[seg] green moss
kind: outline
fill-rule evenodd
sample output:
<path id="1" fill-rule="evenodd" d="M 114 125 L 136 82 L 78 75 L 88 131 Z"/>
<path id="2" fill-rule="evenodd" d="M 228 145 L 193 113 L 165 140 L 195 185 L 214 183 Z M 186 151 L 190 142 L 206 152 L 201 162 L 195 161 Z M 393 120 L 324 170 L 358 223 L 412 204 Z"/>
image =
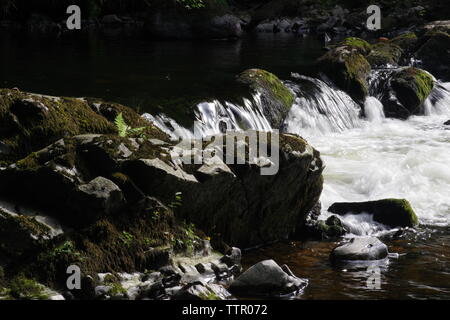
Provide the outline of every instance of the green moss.
<path id="1" fill-rule="evenodd" d="M 422 104 L 429 95 L 434 85 L 433 77 L 425 71 L 417 68 L 410 67 L 402 70 L 395 74 L 391 82 L 392 86 L 396 93 L 398 98 L 402 104 L 414 113 L 418 107 Z"/>
<path id="2" fill-rule="evenodd" d="M 412 50 L 417 42 L 418 39 L 415 33 L 411 32 L 406 33 L 391 39 L 389 42 L 398 46 L 403 50 L 408 50 L 406 51 Z"/>
<path id="3" fill-rule="evenodd" d="M 353 98 L 358 101 L 363 101 L 368 93 L 368 87 L 367 78 L 371 69 L 370 65 L 364 56 L 351 48 L 346 46 L 341 46 L 333 49 L 328 52 L 318 60 L 316 64 L 319 71 L 324 73 L 329 78 L 340 88 L 348 93 Z"/>
<path id="4" fill-rule="evenodd" d="M 410 203 L 405 199 L 399 199 L 389 198 L 391 199 L 387 199 L 383 200 L 385 201 L 387 205 L 391 205 L 392 207 L 396 207 L 401 209 L 402 214 L 408 218 L 413 226 L 419 225 L 419 221 L 417 216 Z"/>
<path id="5" fill-rule="evenodd" d="M 0 161 L 10 163 L 26 156 L 30 153 L 39 150 L 64 137 L 70 137 L 81 134 L 93 133 L 104 134 L 116 134 L 116 128 L 113 122 L 118 113 L 122 113 L 127 124 L 133 128 L 140 127 L 147 127 L 143 132 L 147 137 L 156 138 L 168 142 L 169 137 L 130 108 L 117 104 L 107 103 L 97 99 L 55 98 L 30 94 L 8 89 L 0 89 L 0 138 L 12 151 L 8 154 L 0 155 Z"/>
<path id="6" fill-rule="evenodd" d="M 284 85 L 278 77 L 271 73 L 267 71 L 260 69 L 250 69 L 245 71 L 239 75 L 239 80 L 245 83 L 249 84 L 252 89 L 257 91 L 264 90 L 269 92 L 273 97 L 275 99 L 282 102 L 286 110 L 290 110 L 291 107 L 294 101 L 294 96 L 290 90 Z"/>
<path id="7" fill-rule="evenodd" d="M 338 45 L 341 46 L 349 46 L 349 47 L 357 49 L 360 54 L 365 55 L 369 54 L 371 50 L 371 45 L 366 41 L 362 39 L 354 37 L 349 37 L 345 39 Z"/>
<path id="8" fill-rule="evenodd" d="M 45 288 L 34 280 L 29 279 L 22 275 L 18 275 L 18 276 L 11 280 L 7 287 L 7 293 L 10 297 L 14 299 L 27 300 L 45 300 L 49 298 L 48 294 L 45 293 Z"/>
<path id="9" fill-rule="evenodd" d="M 206 294 L 199 294 L 199 298 L 203 300 L 221 300 L 219 296 L 213 292 L 209 292 Z"/>
<path id="10" fill-rule="evenodd" d="M 383 66 L 388 64 L 393 65 L 397 65 L 403 53 L 401 47 L 396 44 L 389 42 L 380 42 L 372 46 L 372 50 L 367 57 L 367 61 L 373 66 Z"/>

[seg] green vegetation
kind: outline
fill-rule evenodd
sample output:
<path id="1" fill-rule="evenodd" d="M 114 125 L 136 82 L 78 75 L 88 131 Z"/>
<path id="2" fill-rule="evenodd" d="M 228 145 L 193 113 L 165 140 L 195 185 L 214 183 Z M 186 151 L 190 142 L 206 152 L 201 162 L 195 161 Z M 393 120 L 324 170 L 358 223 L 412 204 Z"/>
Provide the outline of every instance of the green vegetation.
<path id="1" fill-rule="evenodd" d="M 367 57 L 367 61 L 373 66 L 381 66 L 389 64 L 392 65 L 397 65 L 403 53 L 402 48 L 396 44 L 392 42 L 379 42 L 372 46 L 372 50 Z"/>
<path id="2" fill-rule="evenodd" d="M 45 287 L 38 283 L 34 280 L 27 278 L 21 274 L 11 280 L 7 285 L 6 290 L 4 290 L 4 294 L 11 299 L 26 300 L 45 300 L 49 298 L 48 294 L 45 291 Z"/>
<path id="3" fill-rule="evenodd" d="M 143 136 L 143 131 L 147 128 L 145 127 L 131 128 L 131 127 L 127 125 L 123 117 L 122 112 L 120 112 L 115 119 L 114 123 L 115 123 L 118 133 L 119 137 L 138 136 Z"/>
<path id="4" fill-rule="evenodd" d="M 349 46 L 349 47 L 357 49 L 359 53 L 365 56 L 366 55 L 370 53 L 371 49 L 371 45 L 366 41 L 362 39 L 354 37 L 349 37 L 345 39 L 337 46 Z"/>
<path id="5" fill-rule="evenodd" d="M 392 86 L 395 91 L 400 102 L 414 113 L 414 112 L 425 100 L 433 89 L 434 83 L 432 76 L 425 71 L 417 68 L 409 67 L 411 68 L 406 68 L 395 74 L 391 82 Z"/>

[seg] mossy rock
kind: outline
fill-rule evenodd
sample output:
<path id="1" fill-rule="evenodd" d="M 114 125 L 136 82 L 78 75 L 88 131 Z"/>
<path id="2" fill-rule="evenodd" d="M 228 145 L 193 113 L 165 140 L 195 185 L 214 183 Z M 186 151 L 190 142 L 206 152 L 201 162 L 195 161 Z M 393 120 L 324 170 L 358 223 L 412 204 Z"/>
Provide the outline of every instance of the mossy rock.
<path id="1" fill-rule="evenodd" d="M 367 57 L 367 61 L 369 62 L 372 67 L 380 67 L 388 65 L 398 65 L 400 59 L 403 53 L 403 51 L 401 47 L 393 42 L 382 41 L 377 43 L 372 46 L 372 50 Z"/>
<path id="2" fill-rule="evenodd" d="M 366 41 L 362 39 L 354 37 L 348 37 L 338 44 L 338 46 L 347 46 L 356 49 L 361 54 L 365 56 L 369 54 L 372 46 Z"/>
<path id="3" fill-rule="evenodd" d="M 61 97 L 50 97 L 20 92 L 19 90 L 0 89 L 0 139 L 2 143 L 0 150 L 0 164 L 5 165 L 25 157 L 32 152 L 39 150 L 62 138 L 82 134 L 92 133 L 107 134 L 115 134 L 117 130 L 113 122 L 115 116 L 120 112 L 124 113 L 124 118 L 128 125 L 134 127 L 143 126 L 147 127 L 146 132 L 149 136 L 154 136 L 161 140 L 168 139 L 166 135 L 151 124 L 140 117 L 136 112 L 129 108 L 116 104 L 108 104 L 101 101 Z"/>
<path id="4" fill-rule="evenodd" d="M 20 274 L 8 282 L 6 289 L 7 298 L 13 300 L 46 300 L 50 298 L 47 291 L 46 287 L 40 284 L 33 279 L 28 278 Z"/>
<path id="5" fill-rule="evenodd" d="M 450 36 L 448 33 L 439 31 L 429 31 L 418 40 L 418 49 L 415 53 L 415 56 L 422 61 L 422 66 L 432 73 L 436 77 L 446 81 L 450 80 Z"/>
<path id="6" fill-rule="evenodd" d="M 260 93 L 263 107 L 263 112 L 271 124 L 275 128 L 280 128 L 294 102 L 294 95 L 283 83 L 277 76 L 267 71 L 260 69 L 247 69 L 238 76 L 238 82 L 246 85 L 255 93 Z"/>
<path id="7" fill-rule="evenodd" d="M 51 231 L 49 227 L 39 222 L 33 217 L 11 214 L 0 209 L 0 253 L 3 253 L 11 257 L 18 257 L 29 254 L 39 248 L 44 246 L 47 241 L 51 238 Z"/>
<path id="8" fill-rule="evenodd" d="M 394 228 L 397 227 L 413 227 L 418 225 L 418 219 L 413 209 L 408 201 L 404 199 L 384 199 L 382 200 L 363 202 L 348 202 L 334 203 L 328 210 L 328 211 L 339 215 L 368 213 L 373 215 L 374 221 L 381 223 Z"/>
<path id="9" fill-rule="evenodd" d="M 416 114 L 420 113 L 420 107 L 433 89 L 434 83 L 432 76 L 425 71 L 417 68 L 409 67 L 393 74 L 391 81 L 391 85 L 400 103 L 412 114 Z"/>
<path id="10" fill-rule="evenodd" d="M 401 49 L 405 51 L 409 51 L 413 50 L 417 43 L 418 39 L 418 38 L 415 33 L 411 32 L 407 32 L 392 39 L 389 42 L 400 47 Z"/>
<path id="11" fill-rule="evenodd" d="M 320 58 L 316 63 L 318 70 L 326 75 L 330 79 L 340 88 L 345 91 L 354 99 L 358 102 L 363 102 L 368 93 L 368 87 L 367 78 L 371 70 L 371 66 L 363 55 L 359 52 L 361 48 L 354 48 L 350 46 L 338 46 L 333 49 Z"/>

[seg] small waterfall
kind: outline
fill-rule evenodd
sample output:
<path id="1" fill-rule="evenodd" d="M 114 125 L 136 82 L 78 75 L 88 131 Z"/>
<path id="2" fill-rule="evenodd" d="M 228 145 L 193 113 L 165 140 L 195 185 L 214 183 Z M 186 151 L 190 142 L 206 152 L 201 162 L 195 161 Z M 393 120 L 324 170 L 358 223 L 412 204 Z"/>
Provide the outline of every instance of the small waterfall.
<path id="1" fill-rule="evenodd" d="M 450 82 L 445 83 L 440 81 L 436 81 L 433 89 L 428 97 L 424 103 L 424 109 L 425 115 L 429 116 L 434 115 L 445 115 L 450 116 Z"/>
<path id="2" fill-rule="evenodd" d="M 180 126 L 177 122 L 166 115 L 162 114 L 155 116 L 147 113 L 142 116 L 152 122 L 160 129 L 166 133 L 174 140 L 181 138 L 189 139 L 190 138 L 199 138 L 224 133 L 227 131 L 233 131 L 254 130 L 267 132 L 272 131 L 272 127 L 262 111 L 262 104 L 260 94 L 254 94 L 252 99 L 243 98 L 242 104 L 237 104 L 215 100 L 211 102 L 203 102 L 197 105 L 194 111 L 194 120 L 193 127 L 189 129 Z"/>
<path id="3" fill-rule="evenodd" d="M 308 134 L 325 134 L 333 132 L 340 132 L 349 129 L 361 126 L 360 111 L 360 107 L 343 91 L 333 88 L 321 80 L 296 74 L 291 74 L 295 81 L 286 83 L 296 95 L 295 102 L 285 122 L 285 131 L 291 133 L 296 133 L 301 135 Z"/>
<path id="4" fill-rule="evenodd" d="M 365 101 L 364 106 L 365 115 L 368 121 L 375 123 L 381 123 L 385 118 L 385 116 L 382 103 L 376 98 L 374 97 L 368 96 Z"/>

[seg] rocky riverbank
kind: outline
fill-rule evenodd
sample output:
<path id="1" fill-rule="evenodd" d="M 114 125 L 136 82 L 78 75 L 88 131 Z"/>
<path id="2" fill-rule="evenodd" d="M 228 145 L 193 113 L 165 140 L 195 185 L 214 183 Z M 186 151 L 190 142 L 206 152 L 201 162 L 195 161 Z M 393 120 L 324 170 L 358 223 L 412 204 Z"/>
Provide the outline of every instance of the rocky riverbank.
<path id="1" fill-rule="evenodd" d="M 328 32 L 330 35 L 372 37 L 387 36 L 392 37 L 406 30 L 413 31 L 428 22 L 447 19 L 449 15 L 448 7 L 444 1 L 385 1 L 380 4 L 383 14 L 382 29 L 376 32 L 370 32 L 366 29 L 367 11 L 367 2 L 354 0 L 326 1 L 296 1 L 292 0 L 236 1 L 228 0 L 194 1 L 190 0 L 168 1 L 155 0 L 149 1 L 134 1 L 128 4 L 113 0 L 107 1 L 86 0 L 72 2 L 82 8 L 82 33 L 98 31 L 110 36 L 143 35 L 148 38 L 177 39 L 236 39 L 248 33 L 290 33 L 302 35 Z M 67 15 L 65 3 L 57 4 L 43 1 L 38 5 L 29 5 L 28 1 L 16 0 L 6 2 L 0 9 L 6 14 L 0 23 L 1 29 L 26 31 L 36 34 L 52 36 L 73 35 L 74 31 L 67 30 L 66 25 Z M 440 28 L 448 30 L 448 22 L 440 24 Z"/>
<path id="2" fill-rule="evenodd" d="M 266 166 L 264 158 L 255 163 L 246 155 L 235 154 L 235 165 L 227 165 L 218 157 L 204 159 L 201 165 L 179 163 L 173 156 L 182 146 L 132 110 L 124 106 L 95 99 L 79 99 L 43 96 L 3 88 L 0 95 L 1 151 L 0 187 L 1 239 L 0 260 L 4 279 L 2 276 L 3 295 L 14 298 L 35 298 L 46 294 L 46 289 L 32 281 L 37 281 L 61 292 L 68 298 L 176 298 L 197 296 L 226 298 L 230 296 L 220 284 L 226 286 L 240 271 L 240 251 L 230 246 L 250 247 L 289 237 L 303 221 L 320 196 L 322 183 L 320 154 L 301 137 L 281 134 L 275 138 L 281 143 L 271 150 L 280 154 L 279 168 L 275 176 L 264 176 L 259 173 Z M 69 292 L 64 288 L 67 276 L 66 270 L 69 265 L 78 265 L 82 272 L 82 289 Z M 286 286 L 295 291 L 304 287 L 299 279 L 298 285 L 280 284 L 280 294 L 288 294 Z M 193 156 L 206 153 L 207 149 L 190 150 Z M 21 282 L 25 288 L 13 288 Z"/>

